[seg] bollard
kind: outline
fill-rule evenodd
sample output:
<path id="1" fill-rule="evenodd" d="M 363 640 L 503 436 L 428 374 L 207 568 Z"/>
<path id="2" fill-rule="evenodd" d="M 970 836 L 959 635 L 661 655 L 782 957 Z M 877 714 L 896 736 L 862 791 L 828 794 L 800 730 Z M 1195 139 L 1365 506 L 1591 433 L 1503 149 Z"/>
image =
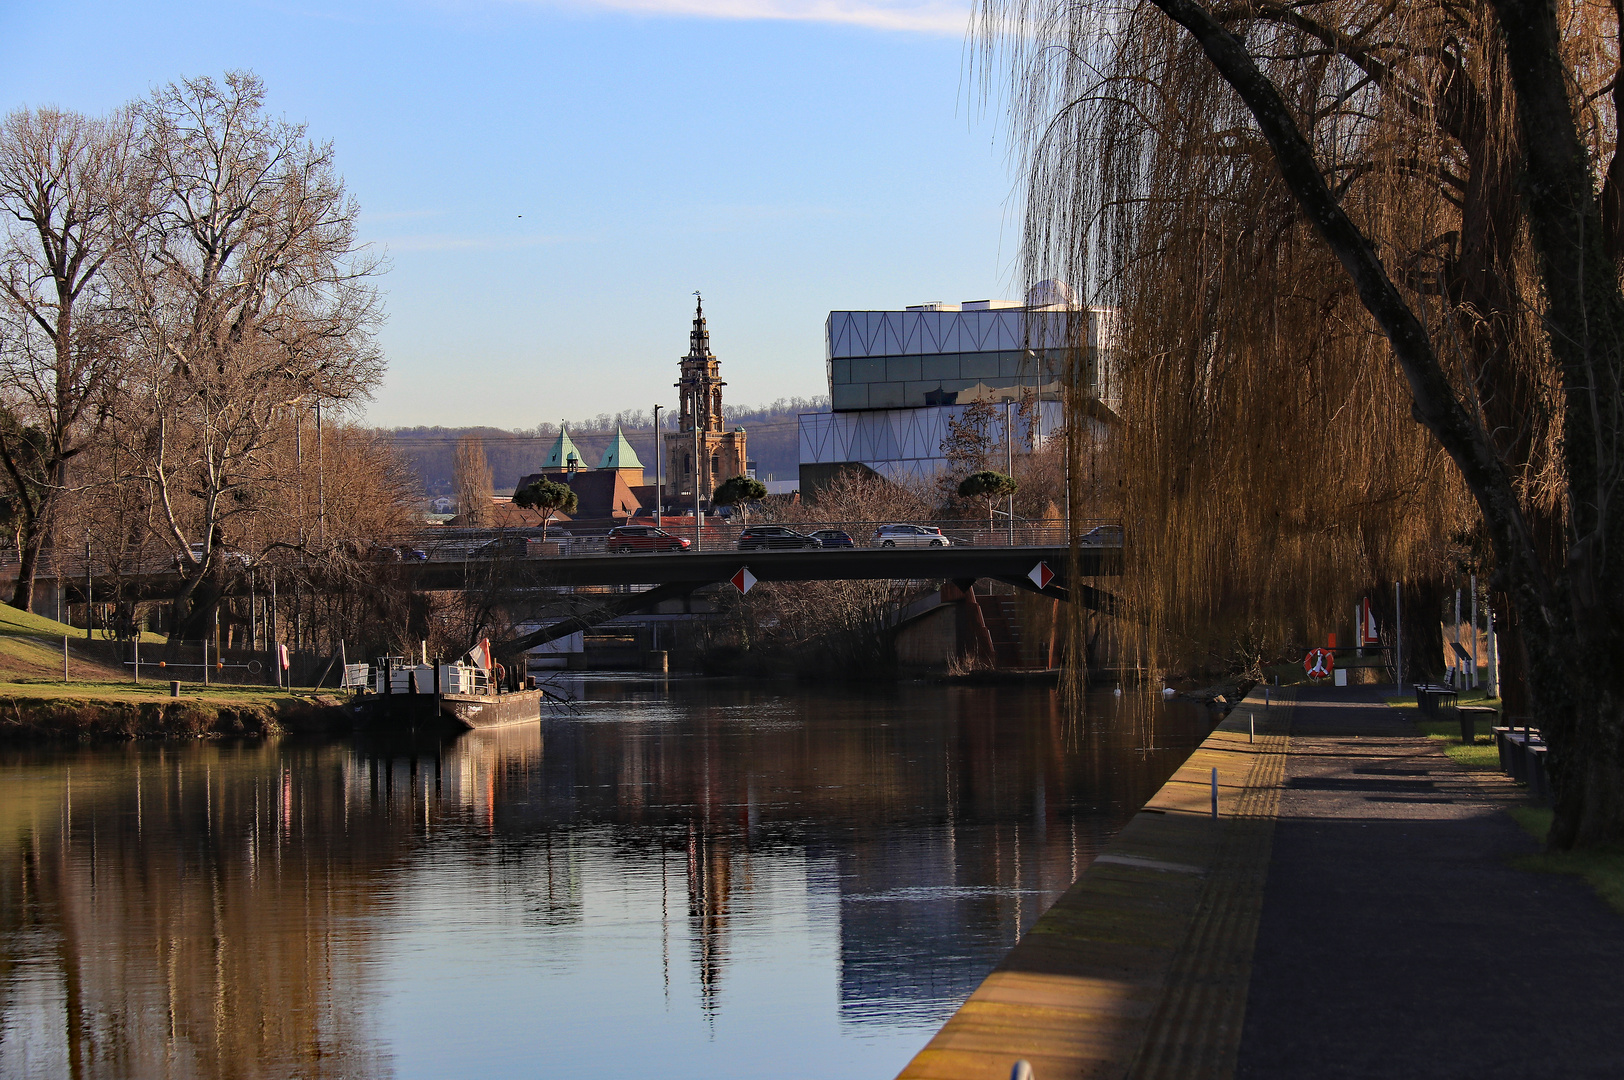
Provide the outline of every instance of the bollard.
<path id="1" fill-rule="evenodd" d="M 1025 1059 L 1015 1061 L 1010 1076 L 1010 1080 L 1035 1080 L 1035 1075 L 1031 1066 Z"/>
<path id="2" fill-rule="evenodd" d="M 646 667 L 649 672 L 659 674 L 669 674 L 669 661 L 668 652 L 664 650 L 652 650 L 647 655 Z"/>
<path id="3" fill-rule="evenodd" d="M 1255 742 L 1255 712 L 1249 712 L 1249 744 Z"/>
<path id="4" fill-rule="evenodd" d="M 1218 770 L 1215 765 L 1211 771 L 1211 816 L 1215 821 L 1218 817 Z"/>
<path id="5" fill-rule="evenodd" d="M 180 694 L 181 682 L 178 680 L 172 680 L 170 683 L 170 696 L 173 698 L 179 698 Z"/>
<path id="6" fill-rule="evenodd" d="M 69 682 L 69 652 L 68 635 L 63 635 L 63 683 Z"/>

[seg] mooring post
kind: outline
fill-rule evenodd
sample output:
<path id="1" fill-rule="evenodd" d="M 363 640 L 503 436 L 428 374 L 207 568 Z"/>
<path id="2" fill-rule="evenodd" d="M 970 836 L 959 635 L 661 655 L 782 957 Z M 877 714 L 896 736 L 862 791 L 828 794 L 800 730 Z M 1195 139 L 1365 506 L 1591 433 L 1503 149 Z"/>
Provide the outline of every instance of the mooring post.
<path id="1" fill-rule="evenodd" d="M 1218 770 L 1215 765 L 1211 770 L 1211 816 L 1215 821 L 1218 817 Z"/>
<path id="2" fill-rule="evenodd" d="M 63 637 L 63 679 L 64 683 L 69 682 L 69 639 L 66 633 Z"/>

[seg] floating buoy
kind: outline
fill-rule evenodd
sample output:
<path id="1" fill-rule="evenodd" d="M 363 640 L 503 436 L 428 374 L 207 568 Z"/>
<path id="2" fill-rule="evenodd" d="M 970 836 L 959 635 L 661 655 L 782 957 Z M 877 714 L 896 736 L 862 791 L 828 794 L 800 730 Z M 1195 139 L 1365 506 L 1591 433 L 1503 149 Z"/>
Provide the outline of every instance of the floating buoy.
<path id="1" fill-rule="evenodd" d="M 165 668 L 167 665 L 165 661 L 159 661 L 157 665 L 161 668 Z"/>
<path id="2" fill-rule="evenodd" d="M 1162 693 L 1164 697 L 1173 697 L 1177 692 L 1174 689 L 1163 687 Z"/>

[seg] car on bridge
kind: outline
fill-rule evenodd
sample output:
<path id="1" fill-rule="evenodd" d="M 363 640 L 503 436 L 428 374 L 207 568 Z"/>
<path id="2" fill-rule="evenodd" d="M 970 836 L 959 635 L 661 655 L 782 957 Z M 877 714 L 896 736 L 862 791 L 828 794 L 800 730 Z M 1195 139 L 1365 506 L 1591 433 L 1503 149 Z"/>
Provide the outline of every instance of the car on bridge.
<path id="1" fill-rule="evenodd" d="M 1090 530 L 1079 538 L 1079 546 L 1122 547 L 1123 543 L 1124 531 L 1122 525 L 1101 525 Z"/>
<path id="2" fill-rule="evenodd" d="M 610 553 L 652 552 L 668 551 L 686 551 L 690 546 L 690 541 L 667 532 L 662 529 L 646 525 L 628 525 L 614 528 L 606 536 L 605 549 Z"/>
<path id="3" fill-rule="evenodd" d="M 471 551 L 468 557 L 474 559 L 521 558 L 528 556 L 530 552 L 530 541 L 522 535 L 503 535 Z M 396 558 L 404 558 L 397 553 Z"/>
<path id="4" fill-rule="evenodd" d="M 782 526 L 767 525 L 745 527 L 738 538 L 737 547 L 741 551 L 765 549 L 815 549 L 823 546 L 819 539 Z"/>
<path id="5" fill-rule="evenodd" d="M 808 535 L 817 540 L 822 548 L 854 548 L 855 544 L 851 536 L 842 530 L 834 529 L 815 530 Z"/>
<path id="6" fill-rule="evenodd" d="M 898 523 L 885 525 L 876 530 L 871 542 L 872 546 L 887 548 L 896 547 L 940 547 L 951 546 L 952 540 L 944 535 L 939 527 Z"/>

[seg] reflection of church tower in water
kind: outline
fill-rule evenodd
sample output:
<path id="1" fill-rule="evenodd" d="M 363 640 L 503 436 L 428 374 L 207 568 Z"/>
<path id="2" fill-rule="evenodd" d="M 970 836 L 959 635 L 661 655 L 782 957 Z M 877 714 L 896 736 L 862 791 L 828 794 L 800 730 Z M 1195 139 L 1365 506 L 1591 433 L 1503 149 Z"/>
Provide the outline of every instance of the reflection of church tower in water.
<path id="1" fill-rule="evenodd" d="M 741 428 L 724 431 L 721 388 L 726 385 L 719 377 L 719 362 L 710 350 L 708 331 L 700 299 L 696 304 L 688 354 L 680 360 L 680 379 L 678 383 L 680 406 L 678 432 L 665 435 L 669 501 L 690 505 L 696 490 L 702 499 L 708 499 L 719 484 L 746 471 L 746 432 Z M 695 461 L 696 433 L 698 457 Z"/>

